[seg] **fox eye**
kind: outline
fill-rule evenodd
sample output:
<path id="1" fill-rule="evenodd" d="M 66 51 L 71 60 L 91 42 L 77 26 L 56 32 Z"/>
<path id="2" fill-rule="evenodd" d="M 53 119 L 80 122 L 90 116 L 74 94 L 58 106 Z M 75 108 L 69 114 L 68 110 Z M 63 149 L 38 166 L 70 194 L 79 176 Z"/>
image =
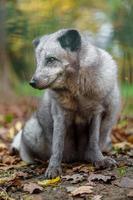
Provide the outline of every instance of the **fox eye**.
<path id="1" fill-rule="evenodd" d="M 51 64 L 59 59 L 56 58 L 54 57 L 47 57 L 46 60 L 46 64 Z"/>

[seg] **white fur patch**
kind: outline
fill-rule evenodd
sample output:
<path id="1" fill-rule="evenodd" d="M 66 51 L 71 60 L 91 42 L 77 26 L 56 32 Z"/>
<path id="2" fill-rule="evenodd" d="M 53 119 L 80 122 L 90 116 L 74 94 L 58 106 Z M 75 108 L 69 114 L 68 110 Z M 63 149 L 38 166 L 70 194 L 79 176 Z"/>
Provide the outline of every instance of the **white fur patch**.
<path id="1" fill-rule="evenodd" d="M 13 140 L 13 141 L 11 145 L 11 149 L 13 149 L 13 148 L 19 151 L 20 149 L 21 138 L 22 134 L 22 130 L 20 130 L 17 134 Z"/>

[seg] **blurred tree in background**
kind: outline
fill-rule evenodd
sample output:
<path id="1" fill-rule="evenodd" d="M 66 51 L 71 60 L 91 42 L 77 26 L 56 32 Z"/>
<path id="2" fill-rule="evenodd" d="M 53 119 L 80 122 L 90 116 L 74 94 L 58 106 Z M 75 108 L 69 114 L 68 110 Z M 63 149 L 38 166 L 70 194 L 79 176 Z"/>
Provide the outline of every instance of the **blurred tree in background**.
<path id="1" fill-rule="evenodd" d="M 123 82 L 127 81 L 128 80 L 132 85 L 133 81 L 133 61 L 132 57 L 133 49 L 133 1 L 131 0 L 122 1 L 120 0 L 110 0 L 110 4 L 112 9 L 111 11 L 112 21 L 114 28 L 114 39 L 118 41 L 119 43 L 119 48 L 121 52 L 121 59 L 122 63 L 121 68 L 122 66 L 121 73 L 121 77 Z"/>
<path id="2" fill-rule="evenodd" d="M 10 58 L 8 54 L 7 45 L 8 45 L 7 40 L 6 24 L 6 20 L 7 14 L 6 16 L 7 11 L 6 6 L 6 1 L 0 1 L 0 74 L 1 84 L 0 91 L 2 94 L 3 92 L 5 96 L 8 89 L 8 95 L 10 92 L 10 96 L 12 92 L 11 86 L 12 88 L 12 84 L 16 82 L 16 77 L 13 69 L 12 66 Z"/>
<path id="3" fill-rule="evenodd" d="M 74 27 L 86 31 L 90 31 L 93 33 L 94 37 L 99 34 L 105 43 L 108 42 L 108 45 L 103 45 L 115 55 L 121 67 L 121 79 L 123 82 L 128 79 L 130 83 L 133 83 L 133 69 L 132 71 L 133 63 L 132 55 L 133 47 L 133 27 L 132 23 L 133 19 L 133 0 L 84 0 L 80 1 L 72 0 L 37 0 L 16 0 L 12 1 L 1 0 L 0 5 L 0 76 L 2 84 L 1 87 L 5 90 L 6 87 L 10 92 L 13 85 L 16 85 L 18 80 L 24 81 L 25 80 L 29 80 L 34 68 L 34 56 L 32 44 L 32 40 L 37 37 L 47 33 L 53 32 L 61 28 Z M 106 41 L 106 34 L 110 35 L 110 40 Z"/>

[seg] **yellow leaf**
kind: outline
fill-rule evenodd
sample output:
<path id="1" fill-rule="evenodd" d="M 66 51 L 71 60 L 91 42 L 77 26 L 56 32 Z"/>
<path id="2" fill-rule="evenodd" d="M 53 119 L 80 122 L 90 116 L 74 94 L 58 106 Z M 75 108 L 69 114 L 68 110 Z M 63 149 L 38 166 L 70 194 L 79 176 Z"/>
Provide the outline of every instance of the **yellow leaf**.
<path id="1" fill-rule="evenodd" d="M 7 192 L 3 189 L 1 187 L 0 195 L 0 199 L 5 200 L 15 200 L 15 199 L 8 196 Z"/>
<path id="2" fill-rule="evenodd" d="M 15 179 L 16 177 L 14 173 L 13 175 L 12 175 L 9 177 L 0 178 L 0 185 L 2 185 Z"/>
<path id="3" fill-rule="evenodd" d="M 51 185 L 53 185 L 61 181 L 61 178 L 59 176 L 53 179 L 49 179 L 41 181 L 38 182 L 38 184 L 44 187 Z"/>
<path id="4" fill-rule="evenodd" d="M 113 145 L 115 147 L 113 148 L 125 150 L 128 149 L 126 150 L 133 148 L 133 144 L 132 144 L 128 142 L 119 142 L 121 143 L 117 143 Z"/>
<path id="5" fill-rule="evenodd" d="M 0 142 L 0 151 L 4 149 L 8 149 L 7 148 L 5 144 Z"/>
<path id="6" fill-rule="evenodd" d="M 19 120 L 15 125 L 16 130 L 19 131 L 20 131 L 22 127 L 22 124 Z"/>
<path id="7" fill-rule="evenodd" d="M 7 134 L 8 139 L 13 139 L 15 135 L 15 131 L 14 127 L 11 127 L 8 132 L 8 136 Z"/>

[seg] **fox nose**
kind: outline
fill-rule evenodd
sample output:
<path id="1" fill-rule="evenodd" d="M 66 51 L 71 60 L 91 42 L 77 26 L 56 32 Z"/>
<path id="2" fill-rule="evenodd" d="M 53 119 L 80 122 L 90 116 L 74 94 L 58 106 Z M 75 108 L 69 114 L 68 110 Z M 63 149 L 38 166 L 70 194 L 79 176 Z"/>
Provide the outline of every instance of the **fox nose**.
<path id="1" fill-rule="evenodd" d="M 32 80 L 28 83 L 34 88 L 38 87 L 37 86 L 37 80 L 33 78 L 34 79 L 30 79 Z"/>

